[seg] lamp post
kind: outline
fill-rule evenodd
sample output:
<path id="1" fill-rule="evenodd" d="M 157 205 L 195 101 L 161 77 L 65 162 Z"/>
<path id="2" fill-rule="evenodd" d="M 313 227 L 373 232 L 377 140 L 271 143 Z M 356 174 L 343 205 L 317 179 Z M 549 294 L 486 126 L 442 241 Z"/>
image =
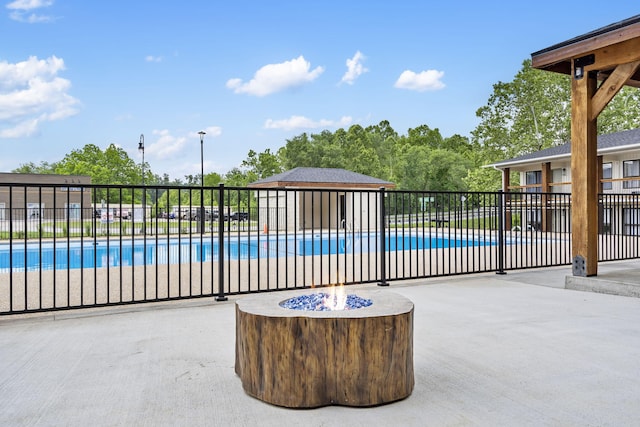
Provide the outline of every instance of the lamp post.
<path id="1" fill-rule="evenodd" d="M 200 135 L 201 153 L 201 180 L 200 215 L 199 214 L 200 220 L 200 231 L 203 235 L 205 228 L 205 220 L 204 197 L 204 178 L 203 155 L 203 146 L 204 136 L 207 132 L 201 131 L 197 133 Z"/>
<path id="2" fill-rule="evenodd" d="M 144 136 L 142 133 L 140 136 L 138 148 L 139 151 L 142 155 L 142 163 L 141 167 L 142 171 L 142 184 L 143 188 L 142 199 L 142 207 L 143 211 L 142 215 L 143 219 L 142 232 L 146 233 L 145 227 L 146 225 L 146 188 L 144 188 L 145 184 L 145 179 L 144 174 L 145 170 L 144 149 L 145 151 L 144 142 Z"/>

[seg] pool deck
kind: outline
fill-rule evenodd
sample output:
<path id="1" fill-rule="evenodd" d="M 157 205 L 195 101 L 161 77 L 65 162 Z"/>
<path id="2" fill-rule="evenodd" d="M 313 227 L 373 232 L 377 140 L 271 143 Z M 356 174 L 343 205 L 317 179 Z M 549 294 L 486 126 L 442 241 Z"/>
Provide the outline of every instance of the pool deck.
<path id="1" fill-rule="evenodd" d="M 315 409 L 286 409 L 267 404 L 247 395 L 234 371 L 235 303 L 241 296 L 217 303 L 212 299 L 0 317 L 0 424 L 10 426 L 127 426 L 138 425 L 161 426 L 339 426 L 459 426 L 608 426 L 637 425 L 640 415 L 640 298 L 564 289 L 570 266 L 510 272 L 506 275 L 482 274 L 392 283 L 387 289 L 365 284 L 348 288 L 351 293 L 360 288 L 393 291 L 412 300 L 415 306 L 414 329 L 415 390 L 406 400 L 371 408 L 327 407 Z M 640 284 L 640 261 L 600 263 L 598 280 L 616 279 Z"/>

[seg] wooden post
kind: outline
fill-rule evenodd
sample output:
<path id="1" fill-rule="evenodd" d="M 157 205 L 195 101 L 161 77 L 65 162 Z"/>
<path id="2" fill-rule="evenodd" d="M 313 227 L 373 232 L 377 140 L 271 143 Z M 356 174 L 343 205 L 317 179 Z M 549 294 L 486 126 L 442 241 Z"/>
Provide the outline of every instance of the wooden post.
<path id="1" fill-rule="evenodd" d="M 594 73 L 586 73 L 582 78 L 572 77 L 572 123 L 571 128 L 572 152 L 571 159 L 572 181 L 572 240 L 573 274 L 577 276 L 592 276 L 597 275 L 598 248 L 598 202 L 597 198 L 598 186 L 597 155 L 597 116 L 592 119 L 592 100 L 597 88 L 597 81 Z M 571 66 L 575 68 L 573 61 Z M 572 76 L 576 75 L 574 70 Z"/>

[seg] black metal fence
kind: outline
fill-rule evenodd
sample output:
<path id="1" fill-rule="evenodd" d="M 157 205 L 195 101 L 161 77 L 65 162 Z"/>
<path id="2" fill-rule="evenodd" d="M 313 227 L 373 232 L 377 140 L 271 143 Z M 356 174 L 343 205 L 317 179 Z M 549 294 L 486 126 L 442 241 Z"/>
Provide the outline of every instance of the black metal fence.
<path id="1" fill-rule="evenodd" d="M 205 297 L 225 300 L 227 295 L 338 284 L 369 283 L 388 285 L 390 281 L 483 272 L 504 272 L 515 269 L 571 264 L 570 195 L 555 193 L 495 193 L 321 189 L 265 189 L 220 187 L 198 187 L 84 186 L 80 188 L 3 184 L 0 188 L 0 314 L 6 314 Z M 606 195 L 601 195 L 600 261 L 639 257 L 640 199 L 637 195 Z"/>

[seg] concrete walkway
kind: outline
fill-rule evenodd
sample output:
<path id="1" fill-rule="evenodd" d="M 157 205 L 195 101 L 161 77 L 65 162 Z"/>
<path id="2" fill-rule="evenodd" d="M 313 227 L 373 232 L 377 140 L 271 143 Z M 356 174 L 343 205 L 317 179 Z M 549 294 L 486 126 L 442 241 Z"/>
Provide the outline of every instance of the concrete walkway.
<path id="1" fill-rule="evenodd" d="M 292 410 L 269 405 L 246 395 L 234 370 L 235 319 L 233 298 L 226 302 L 204 300 L 132 307 L 99 309 L 30 316 L 0 318 L 0 425 L 13 426 L 182 426 L 548 426 L 637 426 L 640 414 L 640 299 L 563 289 L 570 267 L 512 272 L 503 276 L 488 274 L 394 283 L 387 289 L 410 298 L 415 303 L 414 348 L 415 388 L 407 400 L 372 408 L 327 407 L 307 410 Z M 600 264 L 601 274 L 640 267 L 639 261 Z M 355 293 L 359 286 L 348 288 Z"/>

